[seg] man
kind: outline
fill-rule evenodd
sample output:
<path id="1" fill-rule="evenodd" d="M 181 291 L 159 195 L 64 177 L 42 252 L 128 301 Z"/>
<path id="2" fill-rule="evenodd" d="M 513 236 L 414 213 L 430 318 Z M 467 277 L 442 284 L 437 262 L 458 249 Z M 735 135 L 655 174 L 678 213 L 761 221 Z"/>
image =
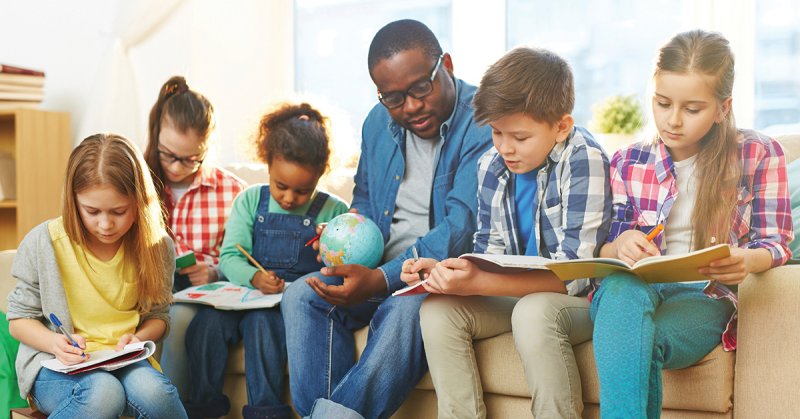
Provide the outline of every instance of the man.
<path id="1" fill-rule="evenodd" d="M 477 160 L 491 145 L 491 131 L 474 123 L 471 102 L 476 88 L 454 77 L 451 56 L 443 52 L 435 36 L 424 24 L 410 19 L 387 24 L 375 36 L 370 46 L 368 61 L 370 75 L 377 88 L 380 102 L 365 119 L 362 132 L 362 151 L 356 176 L 352 208 L 377 223 L 384 237 L 385 249 L 381 267 L 373 270 L 357 264 L 322 269 L 323 277 L 315 273 L 287 289 L 282 304 L 287 336 L 291 390 L 294 405 L 300 415 L 323 418 L 386 418 L 396 411 L 427 369 L 419 323 L 419 307 L 425 296 L 387 297 L 404 286 L 400 276 L 402 262 L 412 257 L 412 246 L 424 257 L 444 258 L 470 251 L 476 222 Z M 360 360 L 356 364 L 353 331 L 370 324 L 370 337 Z"/>

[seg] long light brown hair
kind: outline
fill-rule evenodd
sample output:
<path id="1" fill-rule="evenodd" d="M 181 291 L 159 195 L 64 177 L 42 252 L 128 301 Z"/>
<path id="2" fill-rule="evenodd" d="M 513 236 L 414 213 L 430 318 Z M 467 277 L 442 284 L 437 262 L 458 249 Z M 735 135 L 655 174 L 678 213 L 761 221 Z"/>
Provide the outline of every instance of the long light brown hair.
<path id="1" fill-rule="evenodd" d="M 696 250 L 714 244 L 714 237 L 718 242 L 727 243 L 732 215 L 737 203 L 737 186 L 741 171 L 738 146 L 739 135 L 732 110 L 728 110 L 721 122 L 715 123 L 706 135 L 700 140 L 700 147 L 695 164 L 697 173 L 697 194 L 692 216 L 694 228 L 692 241 Z M 727 39 L 720 34 L 697 30 L 677 34 L 660 49 L 656 62 L 654 77 L 661 72 L 669 72 L 679 74 L 695 74 L 704 76 L 709 80 L 719 106 L 726 100 L 732 97 L 734 77 L 734 57 Z"/>
<path id="2" fill-rule="evenodd" d="M 165 263 L 165 255 L 169 254 L 167 242 L 168 238 L 161 215 L 161 207 L 149 171 L 139 151 L 129 140 L 117 134 L 95 134 L 85 139 L 72 152 L 69 158 L 63 196 L 63 217 L 66 233 L 71 240 L 85 248 L 89 233 L 81 221 L 75 195 L 91 188 L 106 185 L 113 187 L 118 193 L 130 197 L 135 204 L 135 221 L 123 238 L 126 259 L 125 263 L 131 263 L 135 266 L 138 283 L 137 309 L 141 312 L 147 312 L 155 305 L 171 302 L 170 281 L 168 267 Z"/>

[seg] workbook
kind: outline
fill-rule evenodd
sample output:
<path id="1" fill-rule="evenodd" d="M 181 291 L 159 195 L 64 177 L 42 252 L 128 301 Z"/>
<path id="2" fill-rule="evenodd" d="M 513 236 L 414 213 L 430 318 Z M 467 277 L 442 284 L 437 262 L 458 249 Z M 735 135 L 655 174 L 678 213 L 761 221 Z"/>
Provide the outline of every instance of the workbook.
<path id="1" fill-rule="evenodd" d="M 87 353 L 89 359 L 82 363 L 70 365 L 65 365 L 56 359 L 43 360 L 41 363 L 42 367 L 58 372 L 66 373 L 70 375 L 93 370 L 98 369 L 109 371 L 115 370 L 147 358 L 151 356 L 156 350 L 156 346 L 154 342 L 150 341 L 143 341 L 128 344 L 120 351 L 116 351 L 112 349 L 95 351 Z"/>
<path id="2" fill-rule="evenodd" d="M 489 272 L 509 273 L 533 270 L 550 270 L 563 281 L 585 278 L 602 278 L 617 272 L 625 272 L 634 274 L 647 283 L 662 283 L 698 281 L 709 279 L 697 271 L 701 268 L 708 266 L 710 262 L 730 256 L 730 247 L 725 243 L 681 255 L 651 256 L 640 260 L 631 266 L 621 260 L 610 258 L 595 258 L 568 260 L 553 260 L 537 256 L 495 255 L 491 254 L 466 254 L 459 257 L 472 261 L 482 270 Z"/>
<path id="3" fill-rule="evenodd" d="M 265 294 L 256 289 L 236 285 L 226 281 L 220 281 L 202 285 L 190 287 L 175 293 L 173 296 L 175 302 L 204 304 L 209 305 L 221 310 L 241 310 L 267 308 L 277 306 L 280 302 L 282 297 L 282 293 L 276 294 Z M 286 282 L 285 285 L 287 287 L 292 283 Z"/>

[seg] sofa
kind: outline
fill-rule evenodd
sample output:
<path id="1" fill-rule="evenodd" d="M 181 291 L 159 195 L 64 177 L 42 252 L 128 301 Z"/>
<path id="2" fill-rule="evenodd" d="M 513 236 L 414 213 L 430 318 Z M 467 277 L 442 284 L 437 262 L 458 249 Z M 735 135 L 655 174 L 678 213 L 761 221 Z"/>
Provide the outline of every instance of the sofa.
<path id="1" fill-rule="evenodd" d="M 738 350 L 734 353 L 724 352 L 720 345 L 691 368 L 664 371 L 663 418 L 735 418 L 739 419 L 762 418 L 788 418 L 798 416 L 792 397 L 800 388 L 800 351 L 797 345 L 800 337 L 800 265 L 788 265 L 748 277 L 739 287 L 740 308 L 739 315 Z M 530 417 L 530 398 L 519 358 L 510 332 L 496 337 L 475 341 L 474 346 L 481 376 L 488 416 L 492 418 L 517 418 Z M 584 418 L 599 418 L 599 389 L 591 341 L 574 347 L 580 371 L 585 405 Z M 224 391 L 231 398 L 232 408 L 228 418 L 238 418 L 246 399 L 243 348 L 239 345 L 231 351 L 226 369 Z M 436 418 L 436 396 L 430 377 L 426 375 L 394 416 L 399 419 Z M 5 311 L 7 302 L 5 298 L 15 284 L 9 273 L 14 250 L 0 253 L 0 307 Z M 800 135 L 779 138 L 787 154 L 787 162 L 800 156 Z M 365 328 L 356 332 L 357 349 L 363 350 L 368 333 Z M 348 199 L 345 188 L 339 194 Z"/>

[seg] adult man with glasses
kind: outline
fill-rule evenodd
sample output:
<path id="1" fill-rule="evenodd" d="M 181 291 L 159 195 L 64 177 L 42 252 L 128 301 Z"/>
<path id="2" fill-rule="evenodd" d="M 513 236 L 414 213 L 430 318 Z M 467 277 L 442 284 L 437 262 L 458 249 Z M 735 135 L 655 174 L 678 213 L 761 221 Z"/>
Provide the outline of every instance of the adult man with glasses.
<path id="1" fill-rule="evenodd" d="M 488 127 L 479 127 L 474 123 L 471 102 L 476 88 L 455 78 L 450 54 L 443 53 L 435 36 L 424 24 L 410 19 L 387 24 L 375 36 L 370 47 L 368 65 L 381 104 L 376 105 L 365 120 L 362 132 L 362 151 L 356 176 L 352 208 L 376 222 L 383 233 L 385 244 L 383 260 L 379 268 L 371 269 L 358 265 L 346 265 L 322 269 L 325 276 L 313 275 L 288 287 L 281 303 L 286 326 L 291 390 L 294 405 L 300 415 L 323 418 L 386 418 L 396 411 L 427 369 L 419 325 L 419 307 L 425 296 L 388 297 L 405 285 L 400 279 L 402 261 L 413 257 L 412 246 L 421 256 L 440 259 L 470 251 L 476 222 L 477 160 L 491 145 L 491 133 Z M 370 324 L 370 338 L 359 362 L 354 364 L 355 352 L 352 331 Z"/>

